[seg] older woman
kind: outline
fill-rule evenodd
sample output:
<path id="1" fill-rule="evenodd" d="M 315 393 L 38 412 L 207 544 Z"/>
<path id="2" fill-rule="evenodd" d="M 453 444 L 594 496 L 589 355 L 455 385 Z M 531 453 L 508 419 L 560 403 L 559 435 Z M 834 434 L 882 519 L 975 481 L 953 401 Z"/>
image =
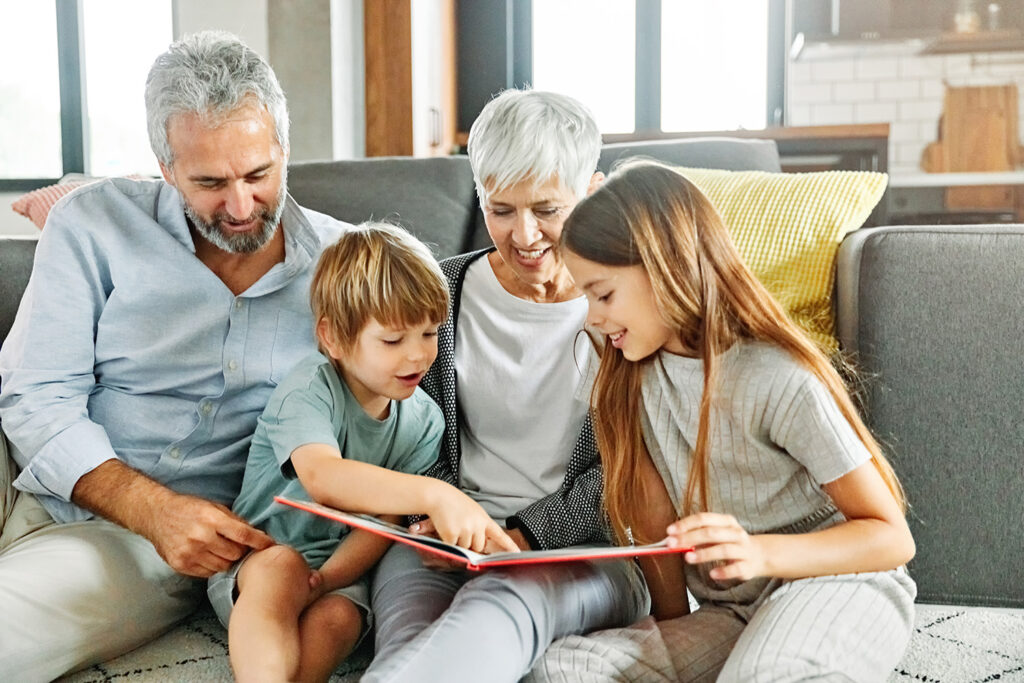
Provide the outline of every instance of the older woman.
<path id="1" fill-rule="evenodd" d="M 537 91 L 506 91 L 486 105 L 470 132 L 469 155 L 493 248 L 448 259 L 442 263 L 452 292 L 452 316 L 439 332 L 439 356 L 422 384 L 443 409 L 446 425 L 441 455 L 431 474 L 460 487 L 508 529 L 509 534 L 523 548 L 553 548 L 607 541 L 601 502 L 601 476 L 585 395 L 577 395 L 590 344 L 582 334 L 587 303 L 572 281 L 556 248 L 564 220 L 578 201 L 603 178 L 596 170 L 601 134 L 588 110 L 570 97 Z M 381 561 L 374 584 L 373 607 L 377 620 L 376 657 L 362 681 L 517 681 L 553 640 L 564 635 L 635 621 L 650 610 L 647 589 L 633 562 L 570 563 L 508 568 L 477 574 L 429 568 L 408 546 L 395 545 Z M 417 526 L 430 530 L 428 519 Z"/>

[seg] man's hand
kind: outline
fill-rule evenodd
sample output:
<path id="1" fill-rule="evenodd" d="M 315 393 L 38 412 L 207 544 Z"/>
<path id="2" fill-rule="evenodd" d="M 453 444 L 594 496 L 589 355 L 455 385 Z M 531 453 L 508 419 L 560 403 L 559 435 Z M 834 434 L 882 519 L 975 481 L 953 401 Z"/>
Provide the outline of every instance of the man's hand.
<path id="1" fill-rule="evenodd" d="M 174 570 L 186 575 L 204 578 L 229 567 L 251 549 L 259 550 L 275 544 L 268 535 L 252 527 L 224 506 L 190 495 L 178 494 L 114 458 L 103 463 L 79 479 L 72 492 L 73 502 L 150 540 L 160 555 Z"/>
<path id="2" fill-rule="evenodd" d="M 173 494 L 158 507 L 157 515 L 152 517 L 144 535 L 151 541 L 162 558 L 178 573 L 204 578 L 225 570 L 251 550 L 264 549 L 274 544 L 273 538 L 254 528 L 222 505 L 189 495 Z"/>

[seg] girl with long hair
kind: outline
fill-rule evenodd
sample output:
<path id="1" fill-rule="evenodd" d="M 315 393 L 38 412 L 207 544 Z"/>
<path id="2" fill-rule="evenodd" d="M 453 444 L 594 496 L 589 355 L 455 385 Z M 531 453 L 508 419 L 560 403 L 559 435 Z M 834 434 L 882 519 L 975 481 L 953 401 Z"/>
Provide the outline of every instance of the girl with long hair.
<path id="1" fill-rule="evenodd" d="M 884 681 L 904 652 L 912 630 L 915 586 L 902 567 L 914 555 L 914 543 L 904 517 L 906 501 L 897 477 L 859 415 L 837 371 L 744 265 L 719 214 L 705 196 L 678 172 L 653 162 L 634 162 L 616 170 L 596 192 L 579 203 L 565 223 L 560 245 L 568 269 L 589 302 L 588 322 L 605 340 L 591 396 L 595 430 L 604 470 L 606 508 L 619 542 L 652 542 L 668 535 L 669 544 L 691 551 L 641 562 L 653 599 L 652 617 L 629 627 L 556 642 L 534 670 L 535 680 L 672 680 L 769 681 L 818 679 Z M 700 606 L 690 614 L 687 588 Z"/>

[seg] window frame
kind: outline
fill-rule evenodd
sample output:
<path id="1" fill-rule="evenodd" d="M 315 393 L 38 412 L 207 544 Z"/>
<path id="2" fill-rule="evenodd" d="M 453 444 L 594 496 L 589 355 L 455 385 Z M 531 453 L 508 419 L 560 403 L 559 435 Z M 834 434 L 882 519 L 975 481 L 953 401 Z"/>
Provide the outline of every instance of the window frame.
<path id="1" fill-rule="evenodd" d="M 86 97 L 84 87 L 84 61 L 82 57 L 82 0 L 55 0 L 56 18 L 61 128 L 62 176 L 71 173 L 84 173 L 87 154 L 87 137 L 85 129 L 85 115 Z M 0 192 L 19 192 L 30 191 L 57 182 L 60 178 L 28 178 L 0 177 Z"/>
<path id="2" fill-rule="evenodd" d="M 532 83 L 532 0 L 458 0 L 457 23 L 473 30 L 459 31 L 460 36 L 474 35 L 471 40 L 460 40 L 457 49 L 458 71 L 458 141 L 464 145 L 469 128 L 488 98 L 499 91 Z M 636 0 L 635 117 L 634 132 L 603 135 L 605 142 L 620 142 L 691 136 L 695 134 L 722 131 L 662 131 L 661 126 L 661 34 L 662 0 Z M 766 128 L 784 125 L 786 41 L 786 0 L 768 0 L 769 8 L 766 84 Z M 494 65 L 494 51 L 504 52 L 504 60 Z M 482 58 L 489 49 L 490 59 Z"/>

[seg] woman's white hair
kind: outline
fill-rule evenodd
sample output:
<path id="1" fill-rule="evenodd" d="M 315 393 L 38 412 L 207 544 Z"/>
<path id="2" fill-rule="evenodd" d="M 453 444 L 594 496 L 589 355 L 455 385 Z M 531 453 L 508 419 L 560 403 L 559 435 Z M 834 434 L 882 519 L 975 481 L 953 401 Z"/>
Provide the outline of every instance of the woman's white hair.
<path id="1" fill-rule="evenodd" d="M 601 144 L 601 135 L 593 115 L 582 103 L 568 96 L 552 92 L 510 89 L 499 94 L 486 105 L 471 127 L 468 142 L 468 152 L 478 196 L 482 204 L 487 202 L 487 187 L 493 192 L 500 192 L 529 178 L 540 185 L 555 176 L 580 199 L 585 196 L 591 177 L 596 170 Z"/>
<path id="2" fill-rule="evenodd" d="M 234 35 L 220 31 L 204 31 L 184 36 L 156 59 L 147 77 L 145 95 L 148 132 L 151 146 L 159 161 L 169 168 L 173 162 L 173 152 L 168 141 L 167 125 L 171 117 L 181 114 L 197 114 L 207 118 L 215 126 L 219 118 L 250 102 L 267 110 L 273 119 L 277 140 L 283 151 L 288 151 L 289 120 L 285 96 L 273 71 L 266 61 Z"/>

